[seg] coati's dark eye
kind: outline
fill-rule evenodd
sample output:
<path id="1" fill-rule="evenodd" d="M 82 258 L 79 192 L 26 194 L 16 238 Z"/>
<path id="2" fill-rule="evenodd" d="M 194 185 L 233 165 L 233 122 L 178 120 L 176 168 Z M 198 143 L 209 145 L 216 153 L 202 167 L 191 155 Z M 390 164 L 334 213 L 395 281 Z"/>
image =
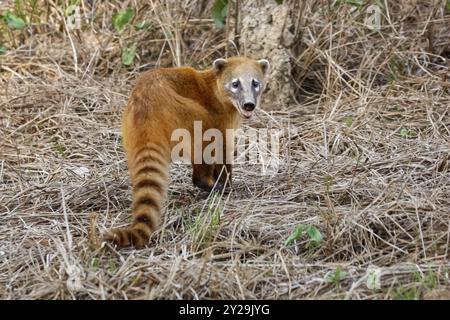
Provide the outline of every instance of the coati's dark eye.
<path id="1" fill-rule="evenodd" d="M 237 80 L 233 80 L 231 84 L 233 88 L 238 88 L 239 86 L 239 81 Z"/>
<path id="2" fill-rule="evenodd" d="M 259 81 L 254 79 L 252 82 L 254 88 L 259 88 L 260 84 Z"/>

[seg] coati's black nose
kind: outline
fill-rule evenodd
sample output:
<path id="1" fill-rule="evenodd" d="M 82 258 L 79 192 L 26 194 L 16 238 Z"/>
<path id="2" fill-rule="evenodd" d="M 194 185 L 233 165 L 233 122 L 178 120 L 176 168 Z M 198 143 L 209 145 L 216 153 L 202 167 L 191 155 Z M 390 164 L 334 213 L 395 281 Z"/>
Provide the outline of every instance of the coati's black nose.
<path id="1" fill-rule="evenodd" d="M 255 108 L 256 107 L 254 103 L 248 102 L 246 103 L 244 103 L 243 108 L 246 111 L 253 111 Z"/>

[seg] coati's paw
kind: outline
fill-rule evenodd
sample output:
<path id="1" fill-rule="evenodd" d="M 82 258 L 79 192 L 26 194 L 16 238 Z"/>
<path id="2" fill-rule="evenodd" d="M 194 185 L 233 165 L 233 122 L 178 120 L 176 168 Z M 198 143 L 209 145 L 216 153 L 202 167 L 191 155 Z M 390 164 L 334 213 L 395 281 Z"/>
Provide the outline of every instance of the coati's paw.
<path id="1" fill-rule="evenodd" d="M 213 189 L 215 191 L 222 191 L 225 187 L 225 185 L 220 181 L 218 181 L 215 185 Z"/>
<path id="2" fill-rule="evenodd" d="M 214 186 L 214 191 L 219 191 L 225 193 L 223 194 L 228 194 L 232 190 L 231 186 L 229 182 L 218 181 L 215 187 Z"/>
<path id="3" fill-rule="evenodd" d="M 149 240 L 149 236 L 146 231 L 141 229 L 130 227 L 128 228 L 120 228 L 114 229 L 110 231 L 104 235 L 103 240 L 113 244 L 119 247 L 128 247 L 141 248 L 145 247 Z"/>
<path id="4" fill-rule="evenodd" d="M 194 185 L 203 190 L 209 193 L 209 192 L 214 191 L 221 191 L 225 188 L 225 184 L 221 181 L 217 181 L 217 183 L 211 179 L 209 180 L 194 180 Z M 225 191 L 227 191 L 228 188 L 227 187 Z"/>
<path id="5" fill-rule="evenodd" d="M 193 180 L 193 184 L 197 187 L 205 191 L 210 192 L 214 186 L 214 182 L 212 178 L 194 178 Z"/>

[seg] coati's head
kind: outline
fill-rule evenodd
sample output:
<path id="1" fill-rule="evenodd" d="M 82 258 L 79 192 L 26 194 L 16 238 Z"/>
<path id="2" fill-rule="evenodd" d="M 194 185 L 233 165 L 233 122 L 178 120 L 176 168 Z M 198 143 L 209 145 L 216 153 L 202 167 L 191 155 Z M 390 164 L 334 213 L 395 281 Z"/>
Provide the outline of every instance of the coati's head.
<path id="1" fill-rule="evenodd" d="M 269 62 L 264 59 L 258 61 L 242 57 L 234 57 L 227 59 L 218 59 L 213 62 L 213 67 L 217 74 L 217 83 L 222 94 L 226 96 L 232 104 L 244 118 L 250 118 L 254 110 L 259 104 L 259 100 L 264 87 L 264 77 L 267 73 L 269 68 Z"/>

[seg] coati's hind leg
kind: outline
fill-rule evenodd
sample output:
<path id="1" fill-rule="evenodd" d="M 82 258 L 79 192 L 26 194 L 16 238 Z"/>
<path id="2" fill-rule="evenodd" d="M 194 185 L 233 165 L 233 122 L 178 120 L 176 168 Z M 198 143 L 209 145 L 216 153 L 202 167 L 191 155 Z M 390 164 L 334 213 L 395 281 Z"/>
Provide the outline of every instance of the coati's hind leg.
<path id="1" fill-rule="evenodd" d="M 130 161 L 129 166 L 131 175 L 133 199 L 132 208 L 133 220 L 132 224 L 128 227 L 111 230 L 104 239 L 121 247 L 134 246 L 132 247 L 140 248 L 146 245 L 152 232 L 158 227 L 163 202 L 166 194 L 169 177 L 168 169 L 169 165 L 168 154 L 164 149 L 156 144 L 149 143 L 135 153 L 134 160 Z"/>

